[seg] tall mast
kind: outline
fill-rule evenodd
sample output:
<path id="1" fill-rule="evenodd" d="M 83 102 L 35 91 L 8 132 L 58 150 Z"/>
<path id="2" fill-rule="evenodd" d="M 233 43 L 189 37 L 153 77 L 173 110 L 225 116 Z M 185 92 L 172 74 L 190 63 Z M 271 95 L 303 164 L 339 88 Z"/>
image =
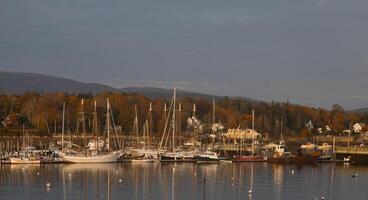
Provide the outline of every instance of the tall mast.
<path id="1" fill-rule="evenodd" d="M 197 127 L 198 129 L 197 124 L 196 122 L 193 130 L 194 133 L 195 147 L 197 143 Z M 195 120 L 196 118 L 196 105 L 194 102 L 193 107 L 193 116 L 192 116 Z"/>
<path id="2" fill-rule="evenodd" d="M 110 105 L 108 97 L 107 99 L 107 114 L 106 118 L 107 128 L 107 150 L 110 151 Z"/>
<path id="3" fill-rule="evenodd" d="M 255 126 L 255 113 L 253 108 L 252 110 L 252 130 L 254 130 Z"/>
<path id="4" fill-rule="evenodd" d="M 97 103 L 95 99 L 94 104 L 93 118 L 92 127 L 92 133 L 95 138 L 96 145 L 96 149 L 98 152 L 99 148 L 99 141 L 98 136 L 99 138 L 98 131 L 98 127 L 97 110 Z"/>
<path id="5" fill-rule="evenodd" d="M 181 144 L 181 127 L 182 129 L 181 122 L 181 116 L 182 108 L 181 103 L 179 103 L 178 114 L 178 134 L 180 138 L 179 140 L 179 144 Z"/>
<path id="6" fill-rule="evenodd" d="M 138 140 L 139 136 L 139 132 L 138 121 L 137 106 L 136 104 L 134 108 L 135 110 L 135 114 L 134 125 L 136 137 L 137 144 L 139 144 L 139 138 Z"/>
<path id="7" fill-rule="evenodd" d="M 254 109 L 252 109 L 252 157 L 254 154 L 254 131 L 255 133 L 254 126 Z"/>
<path id="8" fill-rule="evenodd" d="M 152 116 L 152 104 L 150 101 L 149 105 L 149 109 L 148 116 L 146 120 L 146 125 L 145 127 L 146 131 L 147 135 L 146 133 L 146 139 L 147 137 L 145 144 L 147 141 L 148 145 L 149 146 L 151 134 L 151 130 Z"/>
<path id="9" fill-rule="evenodd" d="M 215 110 L 216 112 L 215 107 L 216 104 L 215 103 L 215 98 L 213 98 L 213 109 L 212 113 L 213 111 L 212 115 L 213 113 L 212 120 L 212 124 L 215 124 Z"/>
<path id="10" fill-rule="evenodd" d="M 176 115 L 175 117 L 176 109 L 176 88 L 174 88 L 174 92 L 173 105 L 173 115 L 172 119 L 173 129 L 173 134 L 172 132 L 173 136 L 172 139 L 173 153 L 175 150 L 175 127 L 176 129 L 175 124 L 175 119 Z"/>
<path id="11" fill-rule="evenodd" d="M 86 146 L 86 135 L 85 120 L 84 105 L 84 99 L 82 99 L 81 102 L 81 115 L 82 125 L 83 137 L 84 149 Z"/>
<path id="12" fill-rule="evenodd" d="M 164 123 L 166 123 L 167 117 L 167 105 L 165 102 L 164 107 Z"/>
<path id="13" fill-rule="evenodd" d="M 64 143 L 64 138 L 65 124 L 65 102 L 64 100 L 63 106 L 62 121 L 62 136 L 61 147 L 61 151 L 63 151 Z"/>

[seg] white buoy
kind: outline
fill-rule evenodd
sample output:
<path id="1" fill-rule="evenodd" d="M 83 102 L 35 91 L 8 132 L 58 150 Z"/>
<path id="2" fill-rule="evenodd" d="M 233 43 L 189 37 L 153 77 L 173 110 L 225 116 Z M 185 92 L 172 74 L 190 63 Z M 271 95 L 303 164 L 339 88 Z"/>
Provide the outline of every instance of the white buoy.
<path id="1" fill-rule="evenodd" d="M 41 173 L 37 172 L 37 176 L 39 176 L 39 174 Z"/>
<path id="2" fill-rule="evenodd" d="M 51 185 L 48 181 L 48 183 L 46 183 L 46 187 L 49 188 L 51 187 Z"/>
<path id="3" fill-rule="evenodd" d="M 294 175 L 295 171 L 293 170 L 291 170 L 291 174 Z"/>
<path id="4" fill-rule="evenodd" d="M 252 194 L 252 190 L 249 190 L 248 193 L 250 196 Z"/>
<path id="5" fill-rule="evenodd" d="M 321 199 L 322 200 L 326 199 L 322 196 Z"/>
<path id="6" fill-rule="evenodd" d="M 117 180 L 119 181 L 120 184 L 122 181 L 122 179 Z"/>

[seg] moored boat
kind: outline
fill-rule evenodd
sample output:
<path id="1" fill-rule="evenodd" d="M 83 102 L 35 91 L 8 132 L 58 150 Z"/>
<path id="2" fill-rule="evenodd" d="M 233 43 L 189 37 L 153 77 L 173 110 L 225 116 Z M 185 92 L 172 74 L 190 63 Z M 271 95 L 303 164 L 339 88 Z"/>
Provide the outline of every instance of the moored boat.
<path id="1" fill-rule="evenodd" d="M 121 151 L 117 151 L 113 152 L 110 152 L 105 154 L 87 155 L 82 155 L 78 154 L 74 155 L 61 155 L 62 159 L 67 162 L 76 163 L 106 163 L 117 162 L 118 159 L 121 155 Z"/>
<path id="2" fill-rule="evenodd" d="M 13 164 L 40 164 L 40 159 L 35 157 L 11 157 L 10 159 L 10 163 Z"/>
<path id="3" fill-rule="evenodd" d="M 209 152 L 208 150 L 198 155 L 197 160 L 198 163 L 210 163 L 219 162 L 220 160 L 218 154 L 216 152 L 210 151 Z"/>

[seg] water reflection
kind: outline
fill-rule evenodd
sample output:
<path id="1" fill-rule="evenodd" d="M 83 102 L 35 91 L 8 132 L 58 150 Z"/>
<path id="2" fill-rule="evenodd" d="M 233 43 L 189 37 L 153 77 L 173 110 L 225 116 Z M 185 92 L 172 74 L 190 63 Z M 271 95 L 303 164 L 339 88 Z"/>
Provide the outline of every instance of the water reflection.
<path id="1" fill-rule="evenodd" d="M 288 165 L 276 165 L 264 163 L 203 164 L 187 163 L 150 163 L 134 164 L 123 163 L 119 164 L 78 164 L 56 165 L 0 165 L 0 199 L 110 199 L 161 199 L 165 200 L 198 199 L 248 199 L 252 200 L 273 199 L 312 199 L 323 196 L 333 199 L 364 199 L 365 191 L 365 184 L 368 180 L 368 167 L 362 167 L 327 164 L 314 167 L 305 167 L 298 169 L 294 166 Z M 354 173 L 359 173 L 359 177 L 354 179 L 350 176 Z M 295 170 L 295 174 L 291 174 L 291 170 Z M 51 187 L 46 187 L 48 182 Z"/>

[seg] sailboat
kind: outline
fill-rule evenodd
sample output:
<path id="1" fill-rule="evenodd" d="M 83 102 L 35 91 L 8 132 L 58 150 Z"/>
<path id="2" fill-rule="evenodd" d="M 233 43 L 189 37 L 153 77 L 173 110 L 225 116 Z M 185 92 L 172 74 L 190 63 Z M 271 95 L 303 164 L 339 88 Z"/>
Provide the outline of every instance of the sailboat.
<path id="1" fill-rule="evenodd" d="M 172 100 L 169 109 L 169 113 L 166 119 L 164 130 L 159 147 L 159 157 L 161 161 L 190 161 L 194 160 L 196 156 L 194 151 L 188 151 L 178 148 L 175 146 L 176 140 L 175 141 L 176 131 L 176 98 L 176 88 L 174 88 L 174 92 Z M 165 148 L 167 147 L 167 143 L 169 139 L 169 134 L 171 130 L 172 135 L 171 137 L 172 141 L 171 144 L 171 148 Z M 169 126 L 168 125 L 171 118 L 171 122 Z M 164 140 L 165 142 L 165 147 L 164 144 Z"/>
<path id="2" fill-rule="evenodd" d="M 104 163 L 117 162 L 118 158 L 122 155 L 120 150 L 114 151 L 111 150 L 110 145 L 110 129 L 111 123 L 110 119 L 111 111 L 109 100 L 108 98 L 107 100 L 107 110 L 106 119 L 107 139 L 103 151 L 100 151 L 98 145 L 99 145 L 99 141 L 97 139 L 96 147 L 95 151 L 91 151 L 85 150 L 82 152 L 76 154 L 72 154 L 68 155 L 64 153 L 61 154 L 62 159 L 67 162 L 76 163 Z M 83 107 L 83 99 L 82 101 L 82 109 Z M 82 117 L 83 115 L 83 109 L 82 111 Z"/>
<path id="3" fill-rule="evenodd" d="M 157 149 L 154 149 L 154 148 L 150 146 L 150 139 L 152 132 L 151 133 L 152 127 L 152 111 L 153 111 L 152 107 L 152 103 L 150 103 L 148 112 L 147 117 L 144 124 L 143 125 L 143 146 L 140 148 L 134 150 L 138 152 L 138 156 L 134 157 L 131 161 L 133 163 L 147 163 L 154 162 L 158 157 Z M 137 110 L 136 112 L 136 120 L 134 121 L 138 122 L 137 117 Z M 137 132 L 138 134 L 138 129 Z"/>
<path id="4" fill-rule="evenodd" d="M 22 137 L 23 141 L 23 145 L 22 150 L 23 151 L 19 152 L 19 156 L 13 156 L 9 158 L 11 164 L 40 164 L 41 161 L 39 156 L 35 154 L 36 149 L 35 147 L 30 145 L 28 132 L 26 131 L 25 130 L 25 125 L 23 125 L 23 135 Z"/>
<path id="5" fill-rule="evenodd" d="M 252 110 L 252 131 L 250 132 L 251 136 L 251 143 L 252 141 L 251 148 L 251 155 L 238 155 L 234 156 L 234 160 L 237 162 L 263 162 L 267 160 L 261 156 L 256 156 L 255 153 L 255 143 L 254 126 L 254 110 Z"/>

